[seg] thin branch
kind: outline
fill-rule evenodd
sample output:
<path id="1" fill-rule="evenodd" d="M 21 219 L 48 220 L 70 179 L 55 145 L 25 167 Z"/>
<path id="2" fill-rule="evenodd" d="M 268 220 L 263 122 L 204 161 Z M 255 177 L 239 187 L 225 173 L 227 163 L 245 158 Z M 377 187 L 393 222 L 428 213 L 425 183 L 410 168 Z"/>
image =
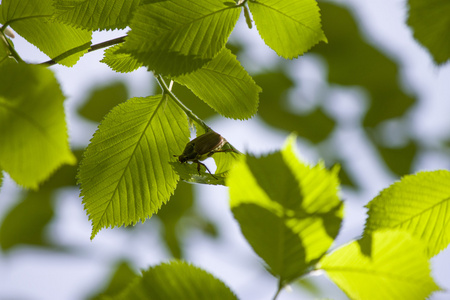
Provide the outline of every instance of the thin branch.
<path id="1" fill-rule="evenodd" d="M 276 293 L 273 298 L 273 300 L 276 300 L 278 296 L 283 288 L 283 285 L 281 279 L 279 279 L 278 289 L 277 289 Z"/>
<path id="2" fill-rule="evenodd" d="M 122 43 L 125 41 L 126 36 L 122 36 L 114 39 L 103 42 L 97 44 L 91 45 L 89 49 L 88 48 L 88 53 L 94 51 L 104 48 L 114 45 Z M 52 59 L 52 60 L 47 61 L 42 63 L 39 63 L 39 65 L 51 66 L 57 64 L 57 62 Z M 59 55 L 60 57 L 65 55 L 65 54 L 69 53 L 74 50 L 72 49 L 69 50 Z"/>
<path id="3" fill-rule="evenodd" d="M 171 90 L 171 87 L 169 88 L 164 80 L 161 75 L 159 75 L 155 77 L 164 93 L 167 93 L 175 102 L 186 114 L 189 118 L 193 120 L 200 125 L 206 130 L 204 131 L 210 131 L 211 129 L 206 123 L 197 116 L 187 107 L 177 98 Z"/>

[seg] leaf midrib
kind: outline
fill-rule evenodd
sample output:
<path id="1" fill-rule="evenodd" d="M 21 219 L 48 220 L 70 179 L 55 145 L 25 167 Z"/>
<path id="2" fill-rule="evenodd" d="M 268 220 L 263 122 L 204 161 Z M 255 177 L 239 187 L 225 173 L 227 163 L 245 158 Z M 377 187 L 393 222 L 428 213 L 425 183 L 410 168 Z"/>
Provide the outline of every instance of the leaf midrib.
<path id="1" fill-rule="evenodd" d="M 134 157 L 137 148 L 145 134 L 154 117 L 158 111 L 164 101 L 165 96 L 161 95 L 161 99 L 157 106 L 150 117 L 140 137 L 139 137 L 137 142 L 135 143 L 134 148 L 131 154 L 128 159 L 128 161 L 125 167 L 123 168 L 122 173 L 117 183 L 113 193 L 106 207 L 101 215 L 99 219 L 99 221 L 93 229 L 93 235 L 91 239 L 95 236 L 99 229 L 100 224 L 105 216 L 106 212 L 113 201 L 118 190 L 118 187 L 123 179 L 124 175 L 129 167 L 132 157 Z"/>

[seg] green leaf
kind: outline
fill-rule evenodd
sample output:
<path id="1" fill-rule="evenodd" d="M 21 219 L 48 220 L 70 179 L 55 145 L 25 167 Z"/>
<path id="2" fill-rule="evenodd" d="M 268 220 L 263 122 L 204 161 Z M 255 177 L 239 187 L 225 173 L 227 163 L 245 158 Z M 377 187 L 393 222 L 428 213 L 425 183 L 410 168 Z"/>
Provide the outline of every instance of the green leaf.
<path id="1" fill-rule="evenodd" d="M 110 280 L 108 285 L 98 294 L 90 298 L 92 300 L 102 300 L 111 299 L 107 297 L 112 297 L 116 296 L 136 279 L 138 276 L 131 268 L 127 262 L 124 261 L 116 265 L 116 269 Z"/>
<path id="2" fill-rule="evenodd" d="M 229 118 L 238 119 L 247 119 L 256 114 L 258 103 L 258 95 L 262 90 L 239 63 L 235 55 L 233 55 L 229 49 L 223 48 L 221 52 L 211 61 L 200 69 L 190 74 L 174 78 L 175 81 L 186 86 L 196 95 L 221 115 Z"/>
<path id="3" fill-rule="evenodd" d="M 267 123 L 271 126 L 291 132 L 296 132 L 300 137 L 308 139 L 314 143 L 318 143 L 327 138 L 334 128 L 336 122 L 328 116 L 319 108 L 308 114 L 300 114 L 293 111 L 288 101 L 289 90 L 294 87 L 294 83 L 285 70 L 279 70 L 271 72 L 259 74 L 254 77 L 255 81 L 262 87 L 263 91 L 260 96 L 260 103 L 258 111 L 258 115 Z"/>
<path id="4" fill-rule="evenodd" d="M 144 0 L 116 0 L 112 1 L 100 0 L 54 0 L 55 14 L 55 19 L 69 25 L 88 30 L 96 30 L 123 29 L 128 25 L 134 11 Z"/>
<path id="5" fill-rule="evenodd" d="M 183 257 L 182 241 L 180 235 L 180 220 L 192 207 L 194 202 L 193 191 L 193 185 L 180 181 L 177 186 L 175 192 L 170 201 L 163 205 L 157 216 L 161 221 L 164 226 L 161 233 L 163 238 L 173 257 L 180 259 Z M 183 226 L 184 229 L 187 226 Z"/>
<path id="6" fill-rule="evenodd" d="M 209 273 L 201 269 L 184 262 L 175 261 L 170 263 L 164 263 L 149 269 L 143 272 L 142 277 L 132 283 L 125 292 L 115 299 L 140 299 L 153 300 L 166 299 L 170 300 L 181 299 L 191 299 L 202 300 L 219 299 L 224 300 L 231 299 L 236 300 L 237 298 L 229 288 L 221 281 Z"/>
<path id="7" fill-rule="evenodd" d="M 409 143 L 401 147 L 396 147 L 392 148 L 383 146 L 378 143 L 377 148 L 381 155 L 383 159 L 386 163 L 389 168 L 398 175 L 402 176 L 410 173 L 414 160 L 418 152 L 417 145 L 410 141 Z"/>
<path id="8" fill-rule="evenodd" d="M 378 231 L 373 233 L 372 248 L 372 255 L 369 257 L 361 253 L 360 247 L 356 241 L 339 248 L 326 256 L 320 261 L 318 268 L 325 270 L 329 278 L 334 282 L 352 299 L 376 300 L 381 299 L 425 299 L 434 291 L 440 290 L 430 275 L 429 263 L 423 248 L 423 244 L 404 232 L 398 231 Z"/>
<path id="9" fill-rule="evenodd" d="M 122 82 L 116 82 L 110 84 L 106 86 L 100 87 L 95 88 L 91 93 L 83 106 L 78 109 L 79 113 L 84 117 L 92 121 L 96 122 L 100 122 L 104 117 L 112 108 L 120 103 L 124 102 L 128 97 L 128 91 L 126 85 Z"/>
<path id="10" fill-rule="evenodd" d="M 56 22 L 52 22 L 51 17 L 54 11 L 52 0 L 43 0 L 39 1 L 29 0 L 18 1 L 12 0 L 4 0 L 0 8 L 0 13 L 3 17 L 3 22 L 8 24 L 19 34 L 29 42 L 36 46 L 43 52 L 58 63 L 67 66 L 73 66 L 81 56 L 85 54 L 89 48 L 91 43 L 91 32 L 74 28 L 70 26 Z"/>
<path id="11" fill-rule="evenodd" d="M 399 68 L 395 62 L 370 44 L 366 40 L 360 32 L 356 21 L 350 12 L 343 7 L 329 2 L 320 2 L 324 30 L 331 42 L 327 45 L 321 44 L 315 47 L 312 51 L 321 55 L 328 65 L 327 73 L 330 83 L 351 87 L 358 86 L 362 87 L 368 92 L 369 104 L 368 111 L 364 119 L 364 126 L 373 127 L 386 120 L 402 116 L 415 103 L 415 99 L 403 91 L 399 83 Z"/>
<path id="12" fill-rule="evenodd" d="M 365 230 L 365 234 L 369 234 L 374 231 L 381 229 L 400 229 L 408 232 L 412 235 L 426 242 L 428 256 L 432 257 L 448 246 L 450 242 L 450 216 L 448 213 L 450 205 L 450 172 L 445 170 L 429 172 L 421 172 L 416 174 L 403 177 L 401 181 L 395 183 L 383 191 L 368 204 L 368 217 Z"/>
<path id="13" fill-rule="evenodd" d="M 181 152 L 189 139 L 189 130 L 186 115 L 171 101 L 167 101 L 165 96 L 159 95 L 145 98 L 133 98 L 115 107 L 105 118 L 94 135 L 81 163 L 78 178 L 81 185 L 81 193 L 85 207 L 93 226 L 91 240 L 101 228 L 134 224 L 149 217 L 158 211 L 162 204 L 167 201 L 175 189 L 179 177 L 173 170 L 169 162 L 177 160 L 172 156 Z"/>
<path id="14" fill-rule="evenodd" d="M 53 172 L 63 164 L 75 164 L 75 158 L 69 149 L 63 103 L 64 97 L 52 72 L 45 68 L 31 65 L 11 63 L 0 64 L 0 167 L 9 174 L 18 184 L 28 188 L 36 189 L 39 183 L 46 179 Z"/>
<path id="15" fill-rule="evenodd" d="M 294 149 L 295 138 L 291 137 L 283 150 L 272 154 L 266 157 L 256 158 L 248 155 L 243 159 L 235 164 L 226 181 L 230 194 L 230 205 L 244 235 L 255 251 L 267 263 L 271 273 L 278 277 L 283 285 L 306 273 L 309 267 L 317 262 L 328 250 L 338 233 L 342 218 L 343 206 L 337 195 L 338 186 L 337 169 L 327 171 L 322 164 L 312 167 L 304 164 L 297 159 Z"/>
<path id="16" fill-rule="evenodd" d="M 450 25 L 450 5 L 449 1 L 443 0 L 408 0 L 409 10 L 409 14 L 407 22 L 413 31 L 415 39 L 428 49 L 437 64 L 442 64 L 450 59 L 450 35 L 449 31 Z"/>
<path id="17" fill-rule="evenodd" d="M 275 51 L 279 55 L 285 58 L 291 59 L 303 54 L 320 41 L 328 42 L 321 28 L 321 22 L 319 8 L 315 0 L 287 0 L 283 1 L 273 0 L 256 0 L 247 2 L 254 19 L 258 31 L 265 43 Z"/>
<path id="18" fill-rule="evenodd" d="M 42 246 L 49 245 L 44 236 L 46 224 L 47 226 L 54 214 L 51 204 L 51 194 L 49 190 L 42 192 L 32 192 L 25 194 L 22 200 L 6 214 L 0 227 L 0 245 L 3 251 L 9 251 L 15 247 L 22 245 L 37 245 Z"/>
<path id="19" fill-rule="evenodd" d="M 139 62 L 130 54 L 121 52 L 123 44 L 119 44 L 105 50 L 104 57 L 101 61 L 107 65 L 113 70 L 117 72 L 124 73 L 132 72 L 136 70 L 143 65 Z"/>
<path id="20" fill-rule="evenodd" d="M 207 184 L 212 185 L 225 185 L 225 174 L 214 174 L 215 178 L 210 174 L 206 171 L 204 167 L 201 167 L 200 174 L 198 172 L 196 163 L 181 163 L 177 161 L 170 163 L 175 171 L 180 177 L 183 181 L 191 183 Z"/>
<path id="21" fill-rule="evenodd" d="M 176 76 L 194 71 L 213 59 L 224 46 L 239 17 L 240 9 L 235 6 L 228 6 L 221 1 L 211 0 L 200 0 L 193 2 L 189 0 L 176 0 L 156 1 L 150 4 L 141 6 L 137 9 L 130 25 L 131 30 L 124 46 L 124 52 L 131 53 L 135 58 L 157 74 Z"/>

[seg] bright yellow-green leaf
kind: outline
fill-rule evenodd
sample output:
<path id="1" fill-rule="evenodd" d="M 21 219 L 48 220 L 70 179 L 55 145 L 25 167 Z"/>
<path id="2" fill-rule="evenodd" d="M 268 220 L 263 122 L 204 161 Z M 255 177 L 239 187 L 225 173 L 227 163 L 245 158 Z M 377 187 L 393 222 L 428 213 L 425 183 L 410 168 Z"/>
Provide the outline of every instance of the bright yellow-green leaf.
<path id="1" fill-rule="evenodd" d="M 129 25 L 129 20 L 131 19 L 133 11 L 140 5 L 143 0 L 62 0 L 55 0 L 54 6 L 56 11 L 55 14 L 55 18 L 60 21 L 67 24 L 89 30 L 122 29 Z"/>
<path id="2" fill-rule="evenodd" d="M 77 29 L 67 25 L 52 21 L 51 17 L 54 11 L 52 0 L 23 0 L 19 1 L 15 0 L 3 0 L 0 9 L 0 13 L 4 22 L 11 26 L 14 30 L 29 42 L 33 44 L 52 59 L 61 64 L 67 66 L 73 66 L 81 56 L 85 54 L 89 48 L 91 43 L 91 32 L 85 30 Z"/>
<path id="3" fill-rule="evenodd" d="M 285 58 L 291 59 L 303 54 L 320 41 L 328 42 L 322 30 L 319 9 L 316 0 L 286 0 L 282 1 L 276 0 L 256 0 L 247 2 L 259 33 L 267 45 L 273 49 L 277 54 Z"/>
<path id="4" fill-rule="evenodd" d="M 158 74 L 176 76 L 194 71 L 213 59 L 224 46 L 239 17 L 240 9 L 234 5 L 228 5 L 222 1 L 212 0 L 199 0 L 195 1 L 185 0 L 167 0 L 165 1 L 151 1 L 154 3 L 139 6 L 134 15 L 130 25 L 131 30 L 124 46 L 123 51 L 131 54 L 151 70 Z"/>
<path id="5" fill-rule="evenodd" d="M 442 64 L 450 59 L 450 2 L 447 0 L 408 0 L 409 10 L 409 16 L 407 21 L 408 25 L 412 28 L 415 38 L 428 49 L 437 64 Z"/>
<path id="6" fill-rule="evenodd" d="M 28 188 L 37 188 L 40 183 L 49 177 L 51 173 L 63 164 L 75 164 L 76 160 L 69 148 L 63 103 L 64 97 L 52 72 L 44 67 L 13 63 L 0 64 L 0 167 L 7 172 L 18 184 Z"/>
<path id="7" fill-rule="evenodd" d="M 213 60 L 195 72 L 182 76 L 174 78 L 175 81 L 188 87 L 197 96 L 220 114 L 226 117 L 236 119 L 247 119 L 251 117 L 256 113 L 258 105 L 258 95 L 262 90 L 253 80 L 237 60 L 235 55 L 233 55 L 229 49 L 224 48 Z"/>
<path id="8" fill-rule="evenodd" d="M 352 299 L 374 300 L 425 299 L 434 291 L 440 290 L 430 275 L 430 266 L 422 243 L 405 232 L 399 231 L 378 231 L 373 233 L 372 242 L 371 256 L 366 256 L 361 252 L 360 247 L 356 241 L 341 247 L 324 257 L 317 267 L 326 271 L 329 278 L 334 282 Z"/>
<path id="9" fill-rule="evenodd" d="M 235 164 L 226 180 L 230 193 L 230 205 L 234 215 L 240 224 L 242 232 L 255 251 L 266 263 L 273 274 L 279 278 L 283 285 L 306 273 L 309 267 L 324 255 L 331 245 L 339 230 L 342 217 L 342 210 L 343 206 L 337 194 L 339 184 L 336 170 L 328 171 L 320 164 L 313 167 L 300 162 L 296 156 L 294 149 L 295 138 L 291 137 L 283 150 L 264 157 L 256 158 L 249 155 Z"/>
<path id="10" fill-rule="evenodd" d="M 134 224 L 140 220 L 143 221 L 159 210 L 162 204 L 166 202 L 173 193 L 179 178 L 170 164 L 177 159 L 172 156 L 181 153 L 189 139 L 189 130 L 186 114 L 172 101 L 167 101 L 165 96 L 160 95 L 144 98 L 134 98 L 115 107 L 105 118 L 100 125 L 86 151 L 79 170 L 78 179 L 81 185 L 81 193 L 85 207 L 93 226 L 92 239 L 101 228 Z"/>
<path id="11" fill-rule="evenodd" d="M 164 263 L 149 269 L 143 272 L 142 277 L 132 283 L 119 297 L 113 299 L 131 299 L 154 300 L 169 299 L 173 300 L 180 299 L 210 300 L 214 299 L 229 300 L 237 300 L 237 298 L 231 290 L 221 281 L 209 273 L 201 269 L 184 262 L 178 261 L 174 261 L 169 263 Z"/>
<path id="12" fill-rule="evenodd" d="M 450 242 L 450 214 L 448 213 L 450 209 L 450 172 L 446 170 L 429 172 L 421 172 L 414 175 L 410 175 L 403 177 L 401 181 L 393 184 L 382 192 L 367 205 L 368 209 L 368 217 L 365 230 L 365 234 L 381 229 L 400 229 L 408 232 L 412 235 L 423 240 L 426 243 L 428 256 L 432 257 L 448 246 Z"/>

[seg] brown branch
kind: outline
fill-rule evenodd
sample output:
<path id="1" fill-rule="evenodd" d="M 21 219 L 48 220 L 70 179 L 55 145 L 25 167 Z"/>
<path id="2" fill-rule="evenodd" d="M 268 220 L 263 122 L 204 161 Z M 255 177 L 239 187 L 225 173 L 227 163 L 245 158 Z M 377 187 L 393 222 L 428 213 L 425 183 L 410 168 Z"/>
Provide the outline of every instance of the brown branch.
<path id="1" fill-rule="evenodd" d="M 88 53 L 94 51 L 114 45 L 119 44 L 124 42 L 126 36 L 122 36 L 114 39 L 103 42 L 89 46 Z M 80 51 L 73 51 L 79 49 L 79 47 L 76 48 L 72 49 L 71 49 L 59 55 L 54 59 L 58 60 L 64 58 L 73 54 Z M 51 66 L 57 64 L 57 62 L 53 59 L 50 60 L 45 62 L 43 62 L 38 64 L 38 65 Z"/>

